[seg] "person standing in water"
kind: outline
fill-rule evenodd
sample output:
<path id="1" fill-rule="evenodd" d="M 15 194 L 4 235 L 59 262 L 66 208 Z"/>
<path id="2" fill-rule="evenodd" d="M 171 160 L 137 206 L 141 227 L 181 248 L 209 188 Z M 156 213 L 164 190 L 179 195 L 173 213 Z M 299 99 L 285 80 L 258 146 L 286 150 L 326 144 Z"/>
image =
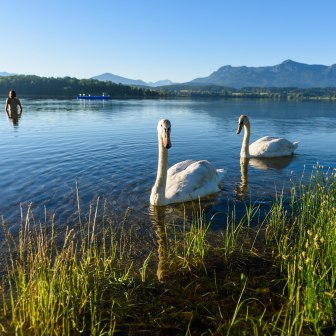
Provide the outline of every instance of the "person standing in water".
<path id="1" fill-rule="evenodd" d="M 18 121 L 22 114 L 23 109 L 20 101 L 18 97 L 17 99 L 16 92 L 13 90 L 11 90 L 6 101 L 5 108 L 8 117 L 13 123 L 13 125 L 17 125 Z"/>

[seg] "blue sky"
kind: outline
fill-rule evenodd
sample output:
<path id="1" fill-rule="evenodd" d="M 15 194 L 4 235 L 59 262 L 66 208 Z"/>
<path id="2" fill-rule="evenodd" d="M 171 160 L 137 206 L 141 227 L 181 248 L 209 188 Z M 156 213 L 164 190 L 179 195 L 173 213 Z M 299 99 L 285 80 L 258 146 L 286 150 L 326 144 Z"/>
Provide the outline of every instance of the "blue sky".
<path id="1" fill-rule="evenodd" d="M 208 75 L 223 65 L 245 66 L 264 66 L 278 64 L 287 59 L 309 64 L 319 64 L 330 65 L 336 63 L 336 0 L 284 0 L 280 1 L 264 0 L 231 0 L 97 0 L 93 1 L 65 0 L 17 0 L 12 2 L 1 3 L 0 32 L 1 36 L 0 71 L 58 77 L 69 76 L 80 78 L 88 78 L 106 72 L 129 78 L 150 81 L 169 79 L 176 82 L 183 82 Z"/>

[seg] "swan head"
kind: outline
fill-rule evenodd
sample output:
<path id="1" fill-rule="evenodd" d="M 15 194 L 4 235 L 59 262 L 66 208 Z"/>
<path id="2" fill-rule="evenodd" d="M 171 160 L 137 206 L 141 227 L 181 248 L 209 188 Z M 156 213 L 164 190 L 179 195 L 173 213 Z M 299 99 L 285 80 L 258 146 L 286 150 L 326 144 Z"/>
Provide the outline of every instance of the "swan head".
<path id="1" fill-rule="evenodd" d="M 236 133 L 239 134 L 240 134 L 241 131 L 243 127 L 244 126 L 249 124 L 249 120 L 247 116 L 245 115 L 240 115 L 239 119 L 238 120 L 238 127 Z"/>
<path id="2" fill-rule="evenodd" d="M 158 123 L 157 128 L 159 138 L 165 148 L 167 149 L 171 148 L 170 134 L 171 130 L 171 124 L 169 120 L 165 119 L 161 119 Z"/>

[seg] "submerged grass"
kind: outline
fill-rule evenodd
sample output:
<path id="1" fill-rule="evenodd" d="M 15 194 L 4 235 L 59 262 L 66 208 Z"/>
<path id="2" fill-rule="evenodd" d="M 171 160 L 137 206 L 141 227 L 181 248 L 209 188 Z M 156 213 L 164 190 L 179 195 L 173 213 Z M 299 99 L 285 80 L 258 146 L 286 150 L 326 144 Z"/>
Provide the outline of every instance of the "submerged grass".
<path id="1" fill-rule="evenodd" d="M 117 229 L 105 213 L 98 221 L 99 200 L 90 208 L 87 220 L 82 220 L 79 198 L 78 202 L 79 224 L 77 229 L 67 229 L 61 237 L 56 233 L 53 216 L 49 222 L 37 223 L 30 206 L 23 218 L 18 239 L 12 236 L 2 218 L 2 224 L 7 242 L 6 269 L 1 285 L 0 334 L 9 335 L 134 335 L 138 334 L 181 335 L 335 335 L 336 305 L 336 172 L 316 166 L 308 183 L 293 184 L 290 201 L 285 200 L 279 195 L 268 213 L 263 215 L 257 206 L 246 204 L 245 216 L 238 221 L 234 206 L 228 209 L 225 230 L 218 232 L 210 230 L 211 220 L 207 222 L 200 204 L 194 206 L 190 222 L 185 210 L 183 225 L 167 225 L 164 209 L 152 208 L 151 218 L 157 237 L 157 243 L 144 252 L 139 241 L 132 230 L 125 230 L 128 215 Z"/>

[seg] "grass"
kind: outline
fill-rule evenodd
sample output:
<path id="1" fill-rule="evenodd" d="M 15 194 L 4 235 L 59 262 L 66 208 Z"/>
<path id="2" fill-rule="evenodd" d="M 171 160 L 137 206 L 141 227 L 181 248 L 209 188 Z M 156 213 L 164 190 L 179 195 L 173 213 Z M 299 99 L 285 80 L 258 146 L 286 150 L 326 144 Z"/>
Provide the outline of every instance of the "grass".
<path id="1" fill-rule="evenodd" d="M 165 209 L 152 207 L 151 220 L 156 231 L 157 243 L 142 245 L 134 231 L 125 229 L 127 214 L 120 226 L 114 226 L 99 198 L 90 209 L 86 221 L 82 219 L 78 195 L 78 225 L 61 234 L 56 231 L 54 217 L 37 222 L 30 206 L 22 219 L 19 237 L 12 237 L 3 218 L 2 224 L 7 243 L 6 266 L 1 285 L 0 334 L 7 335 L 204 335 L 335 335 L 336 305 L 336 172 L 316 166 L 308 183 L 294 183 L 289 201 L 280 194 L 275 200 L 270 211 L 264 214 L 254 204 L 247 204 L 244 218 L 237 219 L 234 203 L 228 210 L 225 231 L 211 231 L 211 220 L 207 222 L 201 204 L 194 204 L 191 217 L 185 208 L 183 225 L 167 225 Z M 100 218 L 97 211 L 101 205 L 105 214 Z"/>
<path id="2" fill-rule="evenodd" d="M 286 292 L 287 296 L 285 328 L 290 332 L 300 334 L 303 330 L 304 326 L 309 325 L 317 335 L 325 327 L 330 327 L 334 330 L 336 295 L 336 279 L 335 275 L 336 257 L 336 172 L 331 170 L 324 171 L 322 167 L 316 167 L 307 186 L 302 184 L 292 189 L 291 208 L 289 215 L 284 208 L 280 199 L 274 204 L 269 217 L 270 224 L 267 228 L 267 235 L 277 248 L 277 254 L 278 262 L 282 271 L 286 276 Z"/>

